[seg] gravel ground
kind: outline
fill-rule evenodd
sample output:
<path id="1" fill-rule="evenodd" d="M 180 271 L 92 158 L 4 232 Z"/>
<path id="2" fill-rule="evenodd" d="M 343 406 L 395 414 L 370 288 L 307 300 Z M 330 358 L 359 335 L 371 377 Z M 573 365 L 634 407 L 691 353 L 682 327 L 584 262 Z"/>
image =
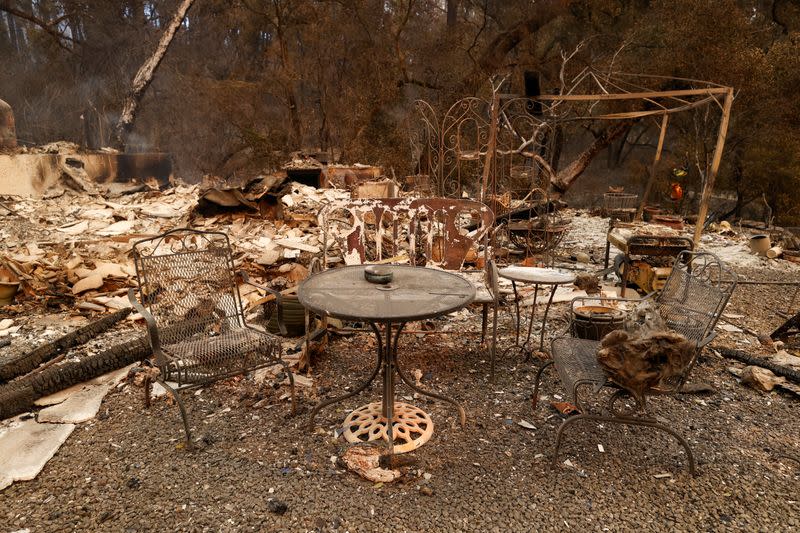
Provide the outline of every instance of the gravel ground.
<path id="1" fill-rule="evenodd" d="M 349 410 L 379 398 L 380 386 L 321 412 L 314 432 L 306 431 L 308 410 L 320 397 L 336 393 L 370 372 L 374 342 L 366 334 L 333 339 L 314 368 L 314 386 L 302 391 L 300 416 L 290 417 L 283 390 L 234 379 L 187 398 L 199 450 L 184 451 L 178 408 L 161 398 L 148 410 L 142 409 L 142 390 L 127 384 L 106 397 L 97 420 L 81 425 L 35 480 L 16 483 L 0 494 L 0 531 L 44 531 L 91 530 L 126 531 L 493 531 L 586 530 L 787 531 L 800 529 L 800 433 L 797 429 L 798 398 L 781 393 L 764 394 L 740 385 L 726 369 L 735 364 L 706 349 L 691 381 L 713 384 L 716 393 L 653 399 L 651 407 L 690 440 L 698 463 L 699 476 L 689 476 L 684 452 L 672 438 L 643 428 L 572 426 L 556 466 L 549 463 L 561 415 L 544 400 L 533 413 L 530 401 L 536 366 L 509 355 L 502 358 L 496 384 L 487 383 L 488 362 L 473 336 L 402 336 L 400 362 L 408 370 L 421 369 L 423 385 L 461 400 L 469 415 L 466 429 L 458 427 L 455 409 L 445 403 L 411 398 L 409 389 L 398 385 L 398 395 L 429 411 L 437 427 L 432 440 L 409 456 L 416 460 L 399 482 L 375 485 L 337 467 L 334 460 L 346 447 L 331 434 Z M 738 290 L 727 312 L 744 314 L 744 325 L 766 332 L 782 321 L 766 308 L 785 308 L 789 299 L 784 288 Z M 545 375 L 543 395 L 550 401 L 563 393 L 554 372 Z M 742 346 L 747 335 L 723 332 L 715 345 Z M 557 332 L 566 304 L 559 304 L 548 327 Z M 479 315 L 472 316 L 457 327 L 478 330 Z M 523 420 L 536 426 L 535 431 L 519 426 Z M 510 325 L 504 313 L 503 329 Z"/>

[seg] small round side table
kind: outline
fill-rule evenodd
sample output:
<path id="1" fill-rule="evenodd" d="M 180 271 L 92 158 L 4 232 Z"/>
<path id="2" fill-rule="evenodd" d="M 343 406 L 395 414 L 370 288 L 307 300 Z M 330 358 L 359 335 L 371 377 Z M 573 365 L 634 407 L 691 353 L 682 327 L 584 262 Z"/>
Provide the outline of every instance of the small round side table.
<path id="1" fill-rule="evenodd" d="M 539 352 L 543 351 L 543 345 L 547 316 L 558 285 L 573 284 L 576 278 L 574 273 L 567 271 L 551 268 L 516 266 L 510 266 L 499 269 L 500 277 L 511 280 L 515 298 L 515 342 L 513 346 L 509 347 L 506 351 L 516 348 L 525 353 L 525 361 L 529 360 L 533 351 L 530 346 L 533 323 L 536 312 L 536 302 L 540 285 L 551 286 L 551 292 L 543 316 L 540 337 Z M 526 337 L 524 342 L 520 343 L 520 337 L 521 319 L 517 286 L 517 282 L 534 284 L 534 299 Z"/>

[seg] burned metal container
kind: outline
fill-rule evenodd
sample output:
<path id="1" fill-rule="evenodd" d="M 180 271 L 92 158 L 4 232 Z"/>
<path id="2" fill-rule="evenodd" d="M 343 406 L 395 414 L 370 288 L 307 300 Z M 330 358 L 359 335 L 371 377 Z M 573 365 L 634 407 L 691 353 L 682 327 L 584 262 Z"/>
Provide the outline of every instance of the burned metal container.
<path id="1" fill-rule="evenodd" d="M 610 332 L 621 328 L 625 314 L 622 310 L 604 305 L 585 305 L 574 308 L 571 327 L 573 336 L 577 338 L 592 340 L 601 340 L 604 336 Z"/>

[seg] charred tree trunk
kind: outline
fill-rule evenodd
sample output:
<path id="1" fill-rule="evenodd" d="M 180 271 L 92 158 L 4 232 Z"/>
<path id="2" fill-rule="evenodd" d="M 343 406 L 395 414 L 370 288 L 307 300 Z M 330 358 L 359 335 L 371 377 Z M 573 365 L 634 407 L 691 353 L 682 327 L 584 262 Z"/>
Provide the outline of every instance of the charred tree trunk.
<path id="1" fill-rule="evenodd" d="M 446 22 L 448 28 L 452 28 L 456 25 L 457 21 L 457 16 L 459 5 L 459 0 L 447 0 L 446 9 Z"/>
<path id="2" fill-rule="evenodd" d="M 0 99 L 0 150 L 5 149 L 11 149 L 16 148 L 17 144 L 15 125 L 15 121 L 13 111 L 10 105 Z"/>
<path id="3" fill-rule="evenodd" d="M 10 54 L 12 49 L 11 33 L 8 27 L 6 20 L 6 15 L 0 13 L 0 53 L 6 53 Z"/>
<path id="4" fill-rule="evenodd" d="M 103 333 L 130 314 L 131 308 L 126 308 L 106 316 L 99 320 L 86 325 L 59 338 L 52 342 L 47 343 L 31 351 L 0 363 L 0 382 L 8 381 L 31 371 L 41 364 L 74 347 L 85 343 Z"/>
<path id="5" fill-rule="evenodd" d="M 285 80 L 284 88 L 286 96 L 287 105 L 290 117 L 293 145 L 297 148 L 301 148 L 303 135 L 298 104 L 298 99 L 295 93 L 294 73 L 290 63 L 290 58 L 284 31 L 284 16 L 280 8 L 276 3 L 275 8 L 275 23 L 276 27 L 281 60 L 281 66 L 284 74 Z"/>
<path id="6" fill-rule="evenodd" d="M 739 350 L 724 348 L 718 350 L 724 356 L 739 361 L 748 365 L 758 366 L 770 370 L 776 375 L 784 377 L 795 383 L 800 384 L 800 372 L 794 370 L 788 367 L 776 364 L 763 358 L 751 356 L 750 354 Z"/>
<path id="7" fill-rule="evenodd" d="M 114 346 L 100 353 L 86 357 L 76 362 L 63 363 L 24 377 L 12 383 L 0 386 L 0 420 L 5 419 L 30 410 L 37 399 L 59 391 L 147 358 L 152 351 L 147 337 L 141 337 L 134 340 Z"/>
<path id="8" fill-rule="evenodd" d="M 530 15 L 527 19 L 515 25 L 508 30 L 501 33 L 489 43 L 473 69 L 462 81 L 459 92 L 467 94 L 474 94 L 487 77 L 495 73 L 504 66 L 507 55 L 519 44 L 566 11 L 567 3 L 560 0 L 542 0 L 535 3 L 529 11 Z"/>
<path id="9" fill-rule="evenodd" d="M 154 75 L 183 20 L 186 14 L 196 0 L 182 0 L 177 11 L 164 31 L 154 52 L 142 65 L 133 80 L 131 90 L 126 98 L 121 115 L 115 129 L 115 145 L 119 150 L 124 150 L 127 138 L 133 128 L 137 110 L 146 90 L 152 81 Z"/>
<path id="10" fill-rule="evenodd" d="M 629 120 L 621 120 L 623 121 L 614 122 L 601 132 L 588 148 L 581 153 L 578 157 L 562 170 L 558 172 L 552 183 L 553 192 L 559 196 L 565 193 L 590 164 L 594 157 L 609 145 L 613 141 L 625 133 L 635 121 Z"/>

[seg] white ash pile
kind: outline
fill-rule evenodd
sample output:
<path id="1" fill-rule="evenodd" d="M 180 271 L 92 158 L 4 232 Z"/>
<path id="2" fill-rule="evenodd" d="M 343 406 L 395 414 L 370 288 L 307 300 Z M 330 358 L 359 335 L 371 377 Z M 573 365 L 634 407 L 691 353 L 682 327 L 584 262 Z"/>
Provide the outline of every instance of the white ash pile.
<path id="1" fill-rule="evenodd" d="M 713 253 L 726 263 L 735 268 L 758 268 L 793 272 L 800 271 L 800 254 L 797 250 L 797 237 L 786 230 L 775 227 L 765 230 L 733 225 L 725 222 L 720 224 L 712 224 L 701 236 L 699 249 Z M 609 219 L 605 217 L 595 216 L 583 211 L 567 209 L 563 213 L 571 219 L 568 232 L 561 244 L 562 249 L 573 254 L 584 253 L 588 255 L 593 263 L 602 263 L 609 225 Z M 766 255 L 754 253 L 750 246 L 750 237 L 760 233 L 770 234 L 772 243 L 782 247 L 782 254 L 772 259 Z M 681 230 L 658 224 L 646 224 L 636 229 L 636 234 L 652 234 L 693 237 L 694 225 L 686 225 Z M 612 258 L 620 251 L 612 244 L 610 253 Z"/>
<path id="2" fill-rule="evenodd" d="M 136 240 L 153 236 L 174 228 L 184 226 L 225 232 L 231 238 L 237 268 L 245 268 L 258 279 L 276 276 L 282 264 L 307 263 L 321 251 L 316 214 L 323 203 L 350 198 L 347 190 L 319 189 L 296 183 L 289 183 L 283 188 L 280 200 L 283 210 L 281 217 L 265 218 L 257 210 L 235 209 L 205 216 L 195 208 L 209 194 L 198 186 L 180 185 L 162 191 L 152 190 L 119 196 L 112 201 L 100 194 L 84 194 L 68 190 L 41 199 L 4 197 L 0 202 L 7 208 L 0 215 L 4 222 L 0 230 L 0 262 L 23 281 L 16 305 L 39 302 L 52 309 L 102 311 L 116 310 L 128 306 L 126 289 L 134 284 L 135 271 L 130 255 L 131 245 Z M 244 297 L 249 301 L 257 301 L 259 296 L 249 293 Z"/>

